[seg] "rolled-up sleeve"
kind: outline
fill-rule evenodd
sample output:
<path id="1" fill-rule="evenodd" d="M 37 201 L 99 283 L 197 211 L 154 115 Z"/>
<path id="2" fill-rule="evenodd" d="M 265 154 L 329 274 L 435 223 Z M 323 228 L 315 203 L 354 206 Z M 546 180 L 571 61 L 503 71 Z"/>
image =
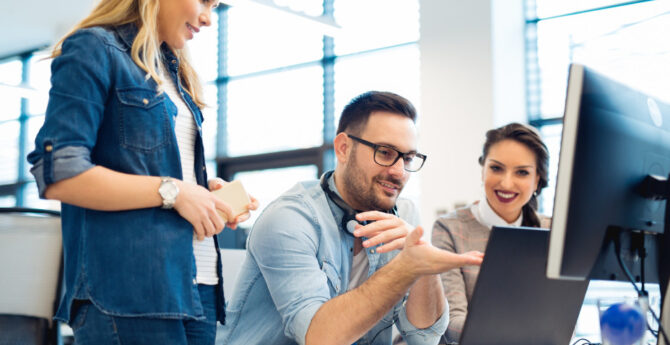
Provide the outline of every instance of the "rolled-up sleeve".
<path id="1" fill-rule="evenodd" d="M 44 197 L 45 190 L 51 184 L 77 175 L 93 167 L 91 159 L 91 151 L 97 141 L 97 133 L 102 120 L 110 83 L 110 61 L 108 53 L 109 48 L 92 29 L 78 31 L 63 42 L 61 55 L 52 60 L 51 90 L 44 123 L 35 140 L 35 149 L 28 156 L 28 161 L 32 166 L 31 171 L 37 182 L 40 197 Z"/>
<path id="2" fill-rule="evenodd" d="M 280 207 L 276 207 L 279 203 L 269 205 L 255 225 L 250 235 L 248 246 L 248 250 L 256 261 L 268 288 L 276 308 L 281 316 L 284 334 L 299 344 L 305 344 L 305 337 L 312 319 L 320 307 L 331 298 L 327 275 L 317 257 L 318 237 L 319 225 L 306 205 L 296 198 L 295 202 L 282 202 Z"/>
<path id="3" fill-rule="evenodd" d="M 408 320 L 406 312 L 406 307 L 405 300 L 397 307 L 397 313 L 395 319 L 395 323 L 404 339 L 408 345 L 420 345 L 437 344 L 444 333 L 449 322 L 449 315 L 448 304 L 445 303 L 446 309 L 437 321 L 429 327 L 421 329 L 417 328 Z"/>
<path id="4" fill-rule="evenodd" d="M 49 152 L 37 161 L 30 170 L 36 181 L 40 197 L 44 198 L 44 192 L 49 184 L 75 176 L 93 167 L 90 158 L 90 152 L 87 148 L 78 146 L 68 146 L 53 152 Z"/>

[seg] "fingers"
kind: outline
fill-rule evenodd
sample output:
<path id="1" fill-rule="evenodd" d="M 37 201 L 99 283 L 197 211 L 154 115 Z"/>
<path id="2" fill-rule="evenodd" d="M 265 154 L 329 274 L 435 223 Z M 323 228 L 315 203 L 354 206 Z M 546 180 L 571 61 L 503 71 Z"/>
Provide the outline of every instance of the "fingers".
<path id="1" fill-rule="evenodd" d="M 366 237 L 371 238 L 376 236 L 384 232 L 397 229 L 402 229 L 403 236 L 407 234 L 411 228 L 411 226 L 401 219 L 392 215 L 391 218 L 376 221 L 366 225 L 358 227 L 354 232 L 354 235 L 358 237 Z"/>
<path id="2" fill-rule="evenodd" d="M 214 236 L 215 232 L 215 228 L 214 225 L 210 219 L 211 218 L 205 217 L 202 222 L 203 227 L 205 234 L 206 237 L 210 237 Z"/>
<path id="3" fill-rule="evenodd" d="M 210 179 L 208 182 L 208 187 L 210 191 L 216 190 L 221 188 L 226 182 L 222 179 L 217 177 L 217 178 Z"/>
<path id="4" fill-rule="evenodd" d="M 422 243 L 421 238 L 423 234 L 423 229 L 421 226 L 417 226 L 416 228 L 409 232 L 405 239 L 405 247 L 417 245 Z"/>
<path id="5" fill-rule="evenodd" d="M 404 238 L 399 238 L 383 245 L 375 249 L 379 253 L 383 253 L 392 251 L 398 249 L 402 249 L 404 246 L 405 242 L 405 238 L 403 237 Z"/>
<path id="6" fill-rule="evenodd" d="M 251 215 L 250 212 L 246 212 L 242 214 L 237 216 L 235 219 L 235 223 L 240 223 L 245 221 L 249 219 Z"/>
<path id="7" fill-rule="evenodd" d="M 482 264 L 483 258 L 483 253 L 474 251 L 460 254 L 458 254 L 440 249 L 437 249 L 442 260 L 446 265 L 445 270 L 466 266 L 478 266 Z"/>
<path id="8" fill-rule="evenodd" d="M 365 212 L 357 213 L 356 218 L 359 222 L 368 221 L 376 221 L 384 219 L 398 218 L 394 215 L 389 213 L 377 211 L 367 211 Z"/>
<path id="9" fill-rule="evenodd" d="M 206 237 L 210 237 L 220 233 L 227 226 L 234 230 L 239 223 L 250 218 L 250 213 L 246 212 L 235 217 L 230 206 L 203 187 L 193 184 L 183 183 L 183 188 L 177 203 L 175 203 L 175 209 L 179 214 L 193 225 L 193 230 L 197 239 L 202 241 Z M 208 180 L 208 186 L 212 191 L 221 188 L 226 182 L 219 178 Z M 259 204 L 257 199 L 250 197 L 249 210 L 254 210 L 258 208 Z"/>
<path id="10" fill-rule="evenodd" d="M 196 236 L 197 240 L 201 241 L 204 240 L 205 236 L 205 231 L 201 223 L 196 225 L 194 225 L 194 232 Z"/>
<path id="11" fill-rule="evenodd" d="M 248 210 L 254 210 L 258 209 L 259 205 L 260 205 L 258 200 L 252 196 L 250 194 L 249 197 L 251 202 L 247 207 Z"/>
<path id="12" fill-rule="evenodd" d="M 483 258 L 479 257 L 465 255 L 461 255 L 459 267 L 462 266 L 468 266 L 473 265 L 478 266 L 482 264 Z"/>
<path id="13" fill-rule="evenodd" d="M 219 199 L 215 197 L 213 199 L 215 208 L 222 213 L 223 213 L 223 217 L 226 222 L 228 222 L 234 219 L 235 218 L 233 214 L 232 213 L 232 208 L 226 203 Z"/>
<path id="14" fill-rule="evenodd" d="M 484 257 L 484 253 L 477 251 L 469 251 L 462 254 L 465 255 L 472 256 L 482 258 Z"/>
<path id="15" fill-rule="evenodd" d="M 468 252 L 461 254 L 462 258 L 465 263 L 464 265 L 481 265 L 483 261 L 484 255 L 483 253 L 476 251 L 471 251 L 473 252 Z"/>
<path id="16" fill-rule="evenodd" d="M 223 230 L 225 226 L 225 222 L 216 210 L 217 209 L 212 209 L 209 215 L 209 218 L 213 224 L 213 225 L 215 229 L 214 234 L 218 234 L 219 233 Z"/>
<path id="17" fill-rule="evenodd" d="M 389 243 L 394 241 L 398 239 L 404 239 L 409 231 L 404 227 L 399 227 L 401 228 L 396 228 L 389 230 L 381 232 L 366 240 L 362 243 L 364 247 L 371 247 L 383 243 Z"/>

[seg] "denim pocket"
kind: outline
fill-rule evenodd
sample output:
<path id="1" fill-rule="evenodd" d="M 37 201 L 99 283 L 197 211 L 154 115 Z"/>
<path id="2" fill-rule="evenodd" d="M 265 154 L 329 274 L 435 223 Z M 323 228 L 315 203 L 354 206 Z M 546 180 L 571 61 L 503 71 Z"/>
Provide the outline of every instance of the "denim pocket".
<path id="1" fill-rule="evenodd" d="M 120 133 L 120 139 L 121 145 L 127 148 L 143 152 L 151 152 L 167 144 L 169 137 L 171 127 L 165 103 L 166 96 L 164 93 L 158 94 L 156 90 L 146 88 L 134 87 L 129 88 L 117 89 L 116 93 L 119 101 Z"/>
<path id="2" fill-rule="evenodd" d="M 341 279 L 339 274 L 334 266 L 327 261 L 323 261 L 322 270 L 325 274 L 329 283 L 331 290 L 334 294 L 334 296 L 339 295 L 341 288 Z"/>

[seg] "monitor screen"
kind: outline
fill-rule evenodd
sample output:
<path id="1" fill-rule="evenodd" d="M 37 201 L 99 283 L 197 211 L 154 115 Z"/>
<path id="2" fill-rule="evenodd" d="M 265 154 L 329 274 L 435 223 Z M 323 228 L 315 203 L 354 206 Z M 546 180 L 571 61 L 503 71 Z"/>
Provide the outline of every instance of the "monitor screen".
<path id="1" fill-rule="evenodd" d="M 556 190 L 547 264 L 547 277 L 552 278 L 584 280 L 595 279 L 627 280 L 620 269 L 610 239 L 614 236 L 621 236 L 622 256 L 637 277 L 641 276 L 647 281 L 657 282 L 658 236 L 664 229 L 665 200 L 644 199 L 638 191 L 640 183 L 650 174 L 667 177 L 670 172 L 670 107 L 660 101 L 604 76 L 583 65 L 573 64 L 570 69 L 566 101 Z M 639 268 L 639 255 L 630 249 L 644 243 L 648 251 L 644 273 Z"/>

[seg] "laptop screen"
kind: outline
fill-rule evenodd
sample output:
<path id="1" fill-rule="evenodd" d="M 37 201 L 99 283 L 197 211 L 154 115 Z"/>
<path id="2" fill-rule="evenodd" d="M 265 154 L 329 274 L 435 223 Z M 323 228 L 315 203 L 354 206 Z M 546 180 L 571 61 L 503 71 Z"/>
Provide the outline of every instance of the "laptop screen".
<path id="1" fill-rule="evenodd" d="M 576 281 L 552 280 L 546 277 L 546 271 L 549 231 L 545 229 L 517 227 L 493 227 L 487 246 L 485 255 L 468 309 L 468 313 L 460 340 L 460 345 L 503 345 L 508 344 L 521 345 L 525 344 L 566 345 L 570 341 L 589 281 Z"/>

